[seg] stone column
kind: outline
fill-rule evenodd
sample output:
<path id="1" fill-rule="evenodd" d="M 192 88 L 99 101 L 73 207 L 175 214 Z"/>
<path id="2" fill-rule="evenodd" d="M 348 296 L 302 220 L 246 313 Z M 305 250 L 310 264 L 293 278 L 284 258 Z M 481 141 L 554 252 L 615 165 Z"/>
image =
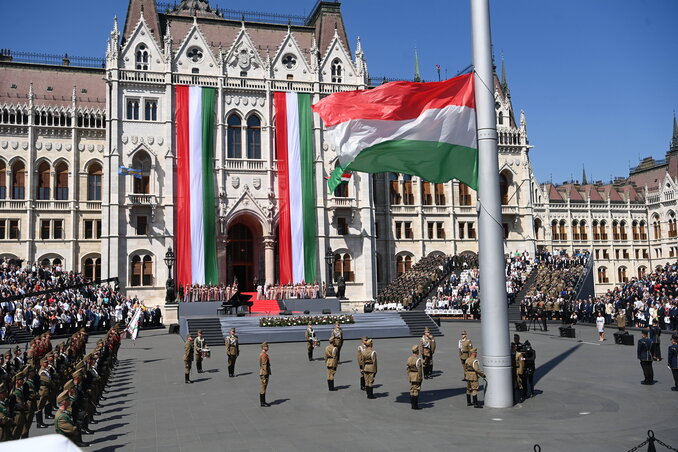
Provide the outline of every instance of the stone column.
<path id="1" fill-rule="evenodd" d="M 263 239 L 264 246 L 265 262 L 265 284 L 275 284 L 275 264 L 274 247 L 275 241 L 273 236 L 265 236 Z"/>

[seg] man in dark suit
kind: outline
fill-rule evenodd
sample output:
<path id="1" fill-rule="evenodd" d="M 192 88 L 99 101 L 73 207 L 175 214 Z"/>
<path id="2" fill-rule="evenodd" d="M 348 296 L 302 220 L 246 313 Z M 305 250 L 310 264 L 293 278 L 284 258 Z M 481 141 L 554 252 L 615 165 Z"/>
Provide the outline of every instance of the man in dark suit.
<path id="1" fill-rule="evenodd" d="M 652 343 L 648 337 L 648 331 L 644 329 L 641 333 L 642 336 L 637 345 L 637 357 L 640 361 L 640 364 L 644 375 L 644 379 L 640 384 L 649 385 L 655 384 L 654 383 L 652 364 L 653 358 L 651 351 Z"/>
<path id="2" fill-rule="evenodd" d="M 671 370 L 673 376 L 674 382 L 675 387 L 672 387 L 672 391 L 678 391 L 678 335 L 674 334 L 671 339 L 671 344 L 668 349 L 668 366 Z"/>

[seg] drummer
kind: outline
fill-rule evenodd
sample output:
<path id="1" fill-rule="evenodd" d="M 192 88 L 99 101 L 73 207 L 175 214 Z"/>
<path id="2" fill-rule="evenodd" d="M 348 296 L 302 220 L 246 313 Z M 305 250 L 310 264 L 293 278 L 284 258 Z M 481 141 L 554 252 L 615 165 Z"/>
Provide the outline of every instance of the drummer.
<path id="1" fill-rule="evenodd" d="M 197 333 L 197 336 L 194 341 L 194 352 L 196 362 L 196 366 L 198 373 L 203 373 L 202 364 L 203 359 L 206 354 L 207 345 L 204 337 L 203 336 L 203 332 L 200 328 Z"/>

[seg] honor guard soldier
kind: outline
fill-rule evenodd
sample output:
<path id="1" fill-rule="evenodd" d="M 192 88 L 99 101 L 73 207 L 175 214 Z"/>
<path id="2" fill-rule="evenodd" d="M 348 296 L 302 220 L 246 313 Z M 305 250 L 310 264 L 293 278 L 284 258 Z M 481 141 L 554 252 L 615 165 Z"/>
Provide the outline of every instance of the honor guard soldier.
<path id="1" fill-rule="evenodd" d="M 644 329 L 641 333 L 642 338 L 638 341 L 637 348 L 637 357 L 639 360 L 644 375 L 644 379 L 640 384 L 647 385 L 654 385 L 654 378 L 652 366 L 653 359 L 652 352 L 652 343 L 648 336 L 648 331 Z"/>
<path id="2" fill-rule="evenodd" d="M 44 418 L 49 419 L 55 419 L 51 412 L 49 404 L 50 394 L 54 389 L 50 371 L 47 366 L 48 362 L 44 357 L 41 361 L 41 367 L 38 373 L 39 379 L 40 380 L 38 392 L 38 400 L 36 417 L 38 424 L 38 428 L 42 428 L 46 427 L 43 417 L 43 410 L 44 412 Z"/>
<path id="3" fill-rule="evenodd" d="M 406 365 L 408 378 L 410 385 L 410 390 L 411 408 L 416 410 L 420 409 L 418 405 L 418 401 L 423 377 L 423 370 L 424 366 L 423 361 L 419 356 L 419 346 L 412 346 L 412 355 L 407 360 Z"/>
<path id="4" fill-rule="evenodd" d="M 477 396 L 479 386 L 478 379 L 479 376 L 484 378 L 485 375 L 480 368 L 478 359 L 477 358 L 477 349 L 473 348 L 469 351 L 470 357 L 466 359 L 464 368 L 465 370 L 465 377 L 467 385 L 466 393 L 467 399 L 467 407 L 472 405 L 476 408 L 482 408 L 478 401 Z"/>
<path id="5" fill-rule="evenodd" d="M 340 359 L 341 350 L 343 346 L 343 331 L 340 326 L 338 322 L 336 322 L 333 330 L 331 334 L 335 341 L 334 344 L 337 349 L 337 363 L 339 363 Z"/>
<path id="6" fill-rule="evenodd" d="M 39 383 L 36 379 L 36 370 L 31 364 L 26 366 L 27 377 L 24 389 L 27 399 L 27 417 L 26 421 L 27 425 L 26 429 L 26 437 L 28 436 L 28 432 L 32 424 L 33 418 L 37 408 L 38 395 Z"/>
<path id="7" fill-rule="evenodd" d="M 234 377 L 234 371 L 236 360 L 239 355 L 239 347 L 238 336 L 235 334 L 236 332 L 235 328 L 231 328 L 229 335 L 226 340 L 226 344 L 228 363 L 228 369 L 229 377 Z"/>
<path id="8" fill-rule="evenodd" d="M 376 353 L 373 349 L 373 339 L 368 339 L 365 343 L 366 348 L 362 353 L 363 366 L 367 396 L 368 399 L 374 399 L 375 397 L 373 393 L 373 387 L 378 367 L 377 366 L 377 357 Z"/>
<path id="9" fill-rule="evenodd" d="M 25 374 L 23 371 L 19 371 L 14 375 L 15 386 L 12 395 L 14 403 L 13 411 L 14 417 L 14 424 L 11 433 L 11 439 L 17 440 L 22 438 L 23 431 L 25 427 L 27 410 L 28 409 L 26 397 L 23 389 L 25 378 Z"/>
<path id="10" fill-rule="evenodd" d="M 206 347 L 206 343 L 201 329 L 198 329 L 197 336 L 194 341 L 194 351 L 196 366 L 198 373 L 203 373 L 202 365 L 203 357 L 202 352 Z"/>
<path id="11" fill-rule="evenodd" d="M 671 344 L 668 348 L 667 358 L 668 360 L 668 366 L 672 373 L 675 387 L 670 388 L 674 391 L 678 391 L 678 334 L 673 334 L 671 340 Z"/>
<path id="12" fill-rule="evenodd" d="M 88 447 L 89 444 L 82 441 L 81 433 L 73 419 L 71 409 L 71 400 L 68 394 L 68 389 L 59 394 L 57 401 L 59 408 L 55 416 L 55 432 L 61 434 L 68 438 L 79 447 Z"/>
<path id="13" fill-rule="evenodd" d="M 460 340 L 458 342 L 459 356 L 462 366 L 462 370 L 465 376 L 465 365 L 466 361 L 470 356 L 470 351 L 473 347 L 472 343 L 467 337 L 466 331 L 462 331 Z M 461 380 L 465 382 L 465 377 Z"/>
<path id="14" fill-rule="evenodd" d="M 194 357 L 194 346 L 192 337 L 190 333 L 189 333 L 186 340 L 184 352 L 184 363 L 185 383 L 193 383 L 190 379 L 190 375 L 192 364 Z"/>
<path id="15" fill-rule="evenodd" d="M 260 397 L 260 407 L 271 407 L 266 401 L 266 392 L 268 383 L 271 373 L 270 358 L 269 360 L 268 351 L 269 347 L 267 342 L 262 342 L 261 347 L 262 351 L 260 352 L 259 359 L 259 374 L 261 382 Z"/>
<path id="16" fill-rule="evenodd" d="M 334 384 L 334 379 L 338 363 L 338 349 L 335 345 L 335 337 L 331 336 L 329 341 L 329 345 L 325 349 L 325 359 L 327 370 L 327 379 L 328 387 L 329 391 L 336 391 Z"/>
<path id="17" fill-rule="evenodd" d="M 364 368 L 363 357 L 363 353 L 366 349 L 365 343 L 368 339 L 366 335 L 361 338 L 361 342 L 358 347 L 357 354 L 357 361 L 359 366 L 360 372 L 360 390 L 366 390 L 365 383 Z"/>
<path id="18" fill-rule="evenodd" d="M 307 328 L 305 331 L 305 337 L 307 344 L 308 360 L 313 362 L 313 350 L 316 345 L 317 341 L 316 335 L 311 323 L 309 323 Z"/>
<path id="19" fill-rule="evenodd" d="M 419 346 L 421 355 L 423 359 L 423 374 L 425 379 L 433 378 L 432 375 L 432 360 L 436 345 L 435 340 L 431 334 L 429 327 L 426 327 L 424 334 L 420 340 Z"/>
<path id="20" fill-rule="evenodd" d="M 11 439 L 11 433 L 13 425 L 13 420 L 10 416 L 9 408 L 7 402 L 7 390 L 4 383 L 0 381 L 0 442 L 7 441 Z"/>
<path id="21" fill-rule="evenodd" d="M 526 382 L 524 381 L 525 373 L 525 359 L 521 350 L 518 349 L 515 342 L 511 344 L 513 359 L 514 381 L 514 388 L 518 390 L 518 402 L 521 403 L 524 401 L 526 394 Z"/>

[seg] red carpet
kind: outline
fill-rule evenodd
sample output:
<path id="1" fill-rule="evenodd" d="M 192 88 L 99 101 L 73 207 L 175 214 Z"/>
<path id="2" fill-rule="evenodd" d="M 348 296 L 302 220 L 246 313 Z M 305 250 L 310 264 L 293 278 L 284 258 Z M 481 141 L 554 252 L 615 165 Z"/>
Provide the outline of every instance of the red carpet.
<path id="1" fill-rule="evenodd" d="M 251 309 L 251 313 L 261 313 L 274 315 L 278 315 L 280 312 L 280 308 L 276 300 L 255 300 L 256 296 L 257 296 L 256 292 L 242 292 L 243 295 L 250 295 L 253 297 L 249 300 L 254 303 Z"/>

